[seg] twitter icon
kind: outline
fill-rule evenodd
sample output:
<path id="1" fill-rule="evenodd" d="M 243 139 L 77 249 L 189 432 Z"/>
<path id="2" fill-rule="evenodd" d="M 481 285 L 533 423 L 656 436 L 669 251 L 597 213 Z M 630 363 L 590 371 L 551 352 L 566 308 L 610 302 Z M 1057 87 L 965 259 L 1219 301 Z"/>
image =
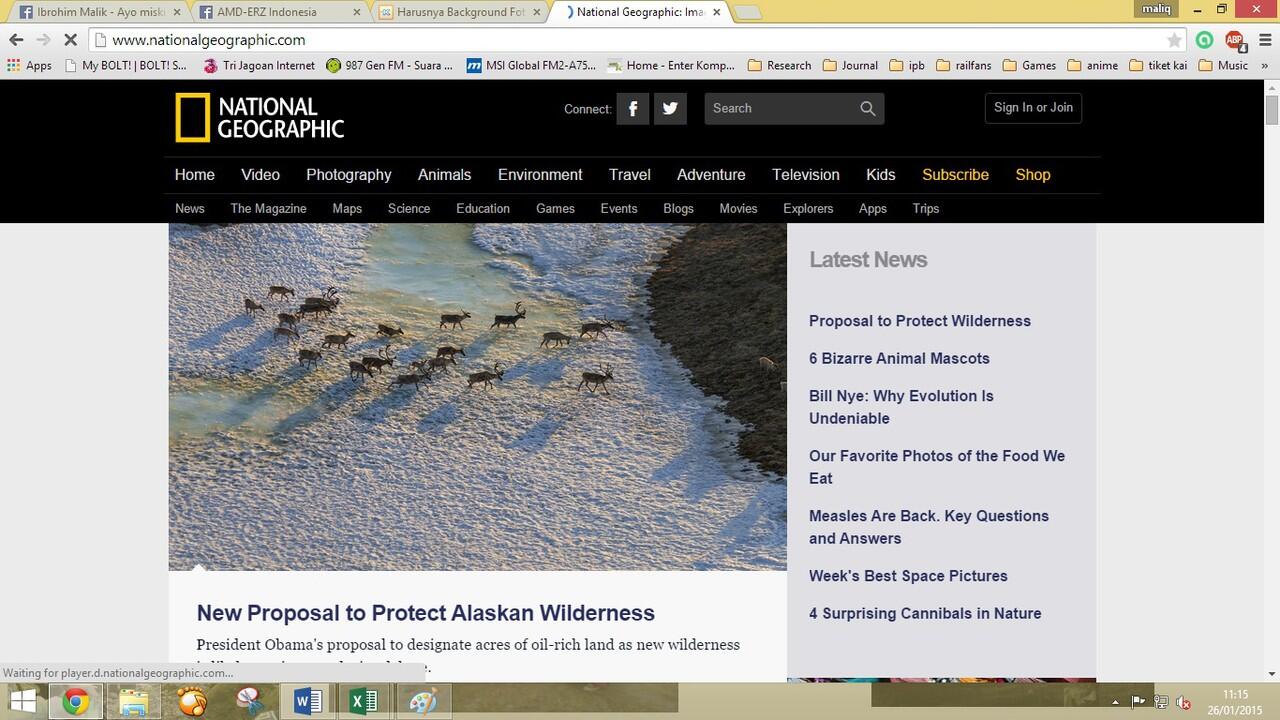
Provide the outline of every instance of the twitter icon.
<path id="1" fill-rule="evenodd" d="M 687 93 L 654 93 L 654 103 L 653 124 L 658 125 L 687 125 Z"/>

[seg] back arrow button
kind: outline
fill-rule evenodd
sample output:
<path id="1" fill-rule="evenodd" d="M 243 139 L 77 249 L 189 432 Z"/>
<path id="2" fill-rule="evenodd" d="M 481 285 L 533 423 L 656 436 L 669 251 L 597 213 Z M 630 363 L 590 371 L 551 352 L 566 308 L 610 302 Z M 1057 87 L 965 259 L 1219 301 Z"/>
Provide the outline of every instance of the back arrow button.
<path id="1" fill-rule="evenodd" d="M 9 42 L 16 47 L 20 43 L 24 41 L 24 38 L 20 37 L 15 33 L 9 37 Z"/>

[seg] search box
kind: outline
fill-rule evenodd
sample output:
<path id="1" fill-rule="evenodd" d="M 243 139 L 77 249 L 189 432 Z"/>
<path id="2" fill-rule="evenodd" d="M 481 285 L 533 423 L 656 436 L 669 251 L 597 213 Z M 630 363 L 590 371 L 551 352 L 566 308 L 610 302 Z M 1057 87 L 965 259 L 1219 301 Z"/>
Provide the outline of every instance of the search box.
<path id="1" fill-rule="evenodd" d="M 726 93 L 706 93 L 704 103 L 704 121 L 706 125 L 826 125 L 830 126 L 883 125 L 885 121 L 885 93 L 792 93 L 730 92 Z"/>

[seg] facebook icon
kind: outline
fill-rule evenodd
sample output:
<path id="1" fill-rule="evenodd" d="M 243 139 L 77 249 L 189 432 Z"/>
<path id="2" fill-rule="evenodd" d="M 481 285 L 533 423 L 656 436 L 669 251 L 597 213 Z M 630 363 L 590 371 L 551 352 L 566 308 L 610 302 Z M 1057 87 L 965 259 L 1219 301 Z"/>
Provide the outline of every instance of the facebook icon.
<path id="1" fill-rule="evenodd" d="M 465 69 L 466 74 L 481 74 L 483 70 L 483 59 L 478 57 L 471 57 L 466 58 Z"/>
<path id="2" fill-rule="evenodd" d="M 33 5 L 22 5 L 19 9 L 19 15 L 21 20 L 29 20 L 33 19 Z"/>
<path id="3" fill-rule="evenodd" d="M 198 17 L 202 20 L 209 20 L 213 19 L 213 5 L 200 5 L 198 9 L 199 12 Z"/>

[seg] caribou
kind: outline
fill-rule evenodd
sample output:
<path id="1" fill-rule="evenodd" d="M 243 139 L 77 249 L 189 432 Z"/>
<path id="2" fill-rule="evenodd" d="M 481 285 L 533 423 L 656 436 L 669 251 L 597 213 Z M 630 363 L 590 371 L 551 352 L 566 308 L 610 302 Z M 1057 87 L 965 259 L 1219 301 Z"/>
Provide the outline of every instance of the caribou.
<path id="1" fill-rule="evenodd" d="M 520 320 L 526 318 L 526 311 L 522 308 L 523 302 L 515 302 L 515 315 L 495 315 L 493 324 L 491 324 L 490 329 L 509 326 L 513 328 L 517 327 L 516 323 Z"/>
<path id="2" fill-rule="evenodd" d="M 559 332 L 552 331 L 544 333 L 540 346 L 545 347 L 550 347 L 550 343 L 554 342 L 556 347 L 559 347 L 563 344 L 568 344 L 571 340 L 570 336 Z"/>
<path id="3" fill-rule="evenodd" d="M 268 293 L 268 300 L 278 296 L 279 298 L 291 297 L 295 295 L 294 289 L 283 286 L 270 286 Z"/>
<path id="4" fill-rule="evenodd" d="M 372 377 L 372 372 L 368 367 L 361 363 L 356 361 L 349 361 L 349 377 L 353 382 L 359 377 Z"/>
<path id="5" fill-rule="evenodd" d="M 308 297 L 304 299 L 304 304 L 327 304 L 336 305 L 339 301 L 337 296 L 338 290 L 335 286 L 330 286 L 318 297 Z"/>
<path id="6" fill-rule="evenodd" d="M 246 314 L 251 314 L 256 311 L 263 311 L 265 308 L 260 304 L 249 298 L 244 298 L 244 308 Z"/>
<path id="7" fill-rule="evenodd" d="M 379 356 L 366 356 L 362 358 L 361 363 L 371 370 L 375 370 L 381 375 L 382 368 L 394 365 L 395 356 L 391 349 L 391 345 L 389 344 L 384 348 L 379 350 Z"/>
<path id="8" fill-rule="evenodd" d="M 583 372 L 581 381 L 577 389 L 579 392 L 585 384 L 589 391 L 594 392 L 598 389 L 602 390 L 606 395 L 609 394 L 606 386 L 606 382 L 614 379 L 610 365 L 605 365 L 600 372 Z"/>
<path id="9" fill-rule="evenodd" d="M 297 341 L 301 338 L 296 331 L 290 328 L 284 327 L 276 327 L 273 332 L 273 343 L 275 338 L 284 338 L 289 342 Z"/>
<path id="10" fill-rule="evenodd" d="M 468 379 L 468 389 L 479 383 L 487 388 L 491 388 L 493 380 L 502 378 L 505 371 L 495 362 L 492 371 L 483 371 L 469 374 Z"/>
<path id="11" fill-rule="evenodd" d="M 447 371 L 450 364 L 456 365 L 456 361 L 450 356 L 439 356 L 432 358 L 428 358 L 413 362 L 412 366 L 423 372 L 429 377 L 437 370 Z"/>
<path id="12" fill-rule="evenodd" d="M 472 317 L 469 312 L 463 311 L 456 314 L 442 314 L 439 329 L 445 329 L 446 325 L 450 325 L 452 329 L 465 329 L 462 323 L 464 320 Z"/>
<path id="13" fill-rule="evenodd" d="M 304 349 L 299 349 L 298 357 L 299 365 L 314 366 L 322 359 L 322 353 L 317 350 Z"/>
<path id="14" fill-rule="evenodd" d="M 321 313 L 328 313 L 332 311 L 331 309 L 325 306 L 315 305 L 302 305 L 294 314 L 299 320 L 304 319 L 307 314 L 317 315 Z"/>
<path id="15" fill-rule="evenodd" d="M 330 287 L 319 297 L 308 297 L 304 299 L 301 310 L 305 311 L 310 308 L 314 308 L 314 311 L 332 312 L 338 305 L 340 301 L 337 295 L 337 287 Z"/>
<path id="16" fill-rule="evenodd" d="M 419 383 L 428 377 L 424 375 L 415 373 L 413 374 L 399 375 L 389 383 L 389 387 L 394 388 L 402 387 L 409 384 L 413 384 L 417 390 Z"/>
<path id="17" fill-rule="evenodd" d="M 616 329 L 613 321 L 605 320 L 606 321 L 591 322 L 583 323 L 580 327 L 580 338 L 584 337 L 590 333 L 594 339 L 598 339 L 602 334 L 607 337 L 606 329 Z"/>
<path id="18" fill-rule="evenodd" d="M 404 331 L 399 327 L 391 327 L 391 326 L 379 323 L 377 326 L 377 335 L 387 337 L 404 336 Z"/>
<path id="19" fill-rule="evenodd" d="M 345 348 L 346 345 L 349 340 L 356 336 L 348 331 L 348 332 L 342 335 L 331 334 L 325 336 L 324 342 L 322 344 L 322 348 L 326 348 L 334 346 Z"/>

